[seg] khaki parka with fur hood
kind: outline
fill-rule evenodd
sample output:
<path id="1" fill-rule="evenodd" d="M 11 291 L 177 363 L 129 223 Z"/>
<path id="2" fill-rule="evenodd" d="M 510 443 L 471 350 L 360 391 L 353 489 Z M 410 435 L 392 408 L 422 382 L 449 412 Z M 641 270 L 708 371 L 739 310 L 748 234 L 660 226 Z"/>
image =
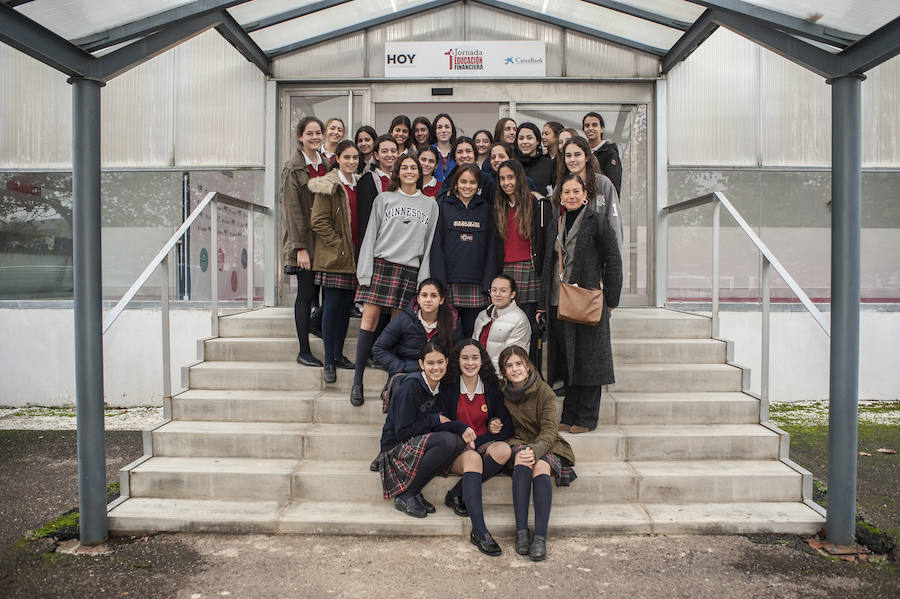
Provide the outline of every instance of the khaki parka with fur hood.
<path id="1" fill-rule="evenodd" d="M 308 186 L 308 181 L 316 179 L 310 176 L 303 153 L 297 148 L 291 160 L 285 163 L 282 171 L 280 192 L 281 196 L 283 218 L 285 229 L 283 240 L 283 254 L 284 264 L 290 266 L 297 266 L 297 250 L 306 249 L 310 253 L 311 261 L 314 257 L 313 234 L 310 224 L 310 219 L 313 201 L 313 195 Z M 323 157 L 322 160 L 327 170 L 331 168 L 328 160 Z"/>
<path id="2" fill-rule="evenodd" d="M 357 268 L 352 237 L 350 205 L 347 193 L 339 177 L 339 171 L 335 168 L 324 176 L 310 179 L 307 185 L 314 196 L 311 218 L 311 228 L 315 235 L 312 268 L 315 271 L 337 273 L 351 273 L 355 275 Z M 353 175 L 355 183 L 358 175 Z"/>

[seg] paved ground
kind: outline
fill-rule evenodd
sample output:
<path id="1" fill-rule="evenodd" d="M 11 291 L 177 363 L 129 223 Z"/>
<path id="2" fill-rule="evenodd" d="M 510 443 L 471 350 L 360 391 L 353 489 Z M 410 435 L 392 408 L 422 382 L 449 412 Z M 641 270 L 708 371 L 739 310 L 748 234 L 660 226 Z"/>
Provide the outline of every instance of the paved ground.
<path id="1" fill-rule="evenodd" d="M 26 541 L 23 536 L 77 505 L 76 450 L 74 430 L 0 430 L 0 596 L 4 597 L 121 597 L 202 599 L 212 597 L 567 597 L 720 597 L 724 593 L 736 597 L 839 597 L 872 599 L 900 597 L 900 573 L 895 562 L 883 560 L 862 564 L 832 561 L 813 553 L 799 538 L 790 536 L 618 536 L 550 538 L 548 561 L 535 564 L 513 553 L 512 538 L 498 538 L 505 551 L 500 558 L 486 558 L 463 538 L 373 538 L 306 536 L 164 534 L 141 538 L 118 539 L 110 543 L 111 553 L 97 557 L 58 554 L 54 539 Z M 107 480 L 118 481 L 118 469 L 141 454 L 141 432 L 107 431 Z M 16 426 L 63 426 L 74 420 L 63 411 L 30 414 L 10 411 L 0 414 L 0 429 Z M 142 415 L 134 412 L 127 416 L 145 427 L 159 417 L 151 409 Z M 896 466 L 890 466 L 888 485 L 896 489 Z"/>

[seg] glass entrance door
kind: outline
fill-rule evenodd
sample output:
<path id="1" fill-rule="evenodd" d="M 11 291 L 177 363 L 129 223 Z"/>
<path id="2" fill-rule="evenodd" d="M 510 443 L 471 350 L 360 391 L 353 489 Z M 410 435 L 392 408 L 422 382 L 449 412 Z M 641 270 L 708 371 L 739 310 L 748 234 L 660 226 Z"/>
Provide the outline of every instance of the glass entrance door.
<path id="1" fill-rule="evenodd" d="M 650 212 L 648 208 L 649 197 L 648 122 L 647 104 L 608 104 L 510 103 L 509 114 L 518 123 L 531 121 L 540 127 L 548 121 L 556 121 L 581 132 L 583 115 L 591 111 L 601 113 L 606 125 L 605 138 L 615 142 L 620 153 L 623 169 L 620 203 L 624 230 L 623 249 L 623 286 L 620 304 L 624 306 L 648 306 L 650 301 L 649 281 L 648 222 Z"/>

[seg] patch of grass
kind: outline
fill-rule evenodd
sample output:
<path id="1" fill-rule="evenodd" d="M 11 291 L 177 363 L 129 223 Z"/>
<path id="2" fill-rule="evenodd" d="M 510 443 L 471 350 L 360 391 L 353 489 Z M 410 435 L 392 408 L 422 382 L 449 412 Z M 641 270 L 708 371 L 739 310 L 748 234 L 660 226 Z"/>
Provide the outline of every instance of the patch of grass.
<path id="1" fill-rule="evenodd" d="M 77 528 L 79 524 L 79 514 L 77 510 L 72 510 L 28 534 L 32 539 L 48 538 L 65 529 Z"/>

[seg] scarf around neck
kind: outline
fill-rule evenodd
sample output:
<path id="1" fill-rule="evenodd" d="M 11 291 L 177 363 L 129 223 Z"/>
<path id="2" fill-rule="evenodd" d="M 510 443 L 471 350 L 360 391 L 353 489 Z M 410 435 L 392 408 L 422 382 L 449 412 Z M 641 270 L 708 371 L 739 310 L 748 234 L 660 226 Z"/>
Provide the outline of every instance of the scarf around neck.
<path id="1" fill-rule="evenodd" d="M 507 382 L 504 388 L 504 393 L 508 399 L 514 403 L 518 403 L 523 399 L 525 394 L 531 389 L 537 380 L 538 376 L 536 369 L 532 371 L 528 378 L 525 382 L 523 386 L 517 388 Z"/>

